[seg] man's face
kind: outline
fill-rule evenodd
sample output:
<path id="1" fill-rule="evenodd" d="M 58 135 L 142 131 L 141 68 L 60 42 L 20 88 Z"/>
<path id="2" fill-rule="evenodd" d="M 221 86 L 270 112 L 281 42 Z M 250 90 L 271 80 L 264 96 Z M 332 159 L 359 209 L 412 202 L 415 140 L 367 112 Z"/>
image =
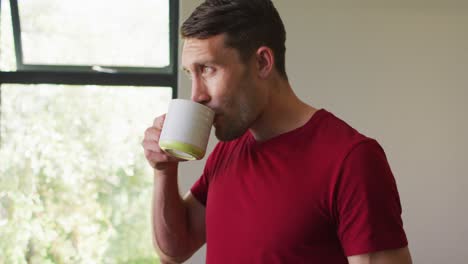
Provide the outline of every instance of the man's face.
<path id="1" fill-rule="evenodd" d="M 182 55 L 182 66 L 191 79 L 192 85 L 192 100 L 203 104 L 214 110 L 216 114 L 214 123 L 217 138 L 222 141 L 226 141 L 234 139 L 244 134 L 251 125 L 257 118 L 260 113 L 260 104 L 258 103 L 261 96 L 257 90 L 255 74 L 255 67 L 253 62 L 243 63 L 237 50 L 225 46 L 224 35 L 218 35 L 207 39 L 201 39 L 189 38 L 185 40 Z"/>

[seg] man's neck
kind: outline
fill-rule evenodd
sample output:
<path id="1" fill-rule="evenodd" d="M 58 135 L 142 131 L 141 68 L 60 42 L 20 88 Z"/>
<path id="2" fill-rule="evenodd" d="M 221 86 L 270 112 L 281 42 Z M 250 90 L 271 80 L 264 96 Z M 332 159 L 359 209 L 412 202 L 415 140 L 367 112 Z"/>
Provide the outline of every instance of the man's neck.
<path id="1" fill-rule="evenodd" d="M 250 130 L 256 140 L 260 142 L 273 138 L 279 135 L 293 130 L 306 124 L 317 110 L 313 107 L 301 101 L 294 93 L 288 82 L 284 81 L 279 83 L 276 87 L 272 87 L 268 103 L 264 110 L 251 127 Z"/>

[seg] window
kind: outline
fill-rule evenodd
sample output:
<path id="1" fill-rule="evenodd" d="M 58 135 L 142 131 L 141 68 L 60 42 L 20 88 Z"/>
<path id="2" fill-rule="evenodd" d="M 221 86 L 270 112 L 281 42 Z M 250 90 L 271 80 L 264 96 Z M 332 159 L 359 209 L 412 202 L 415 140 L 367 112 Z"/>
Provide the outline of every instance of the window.
<path id="1" fill-rule="evenodd" d="M 150 211 L 153 179 L 151 171 L 145 160 L 141 146 L 144 129 L 150 125 L 155 117 L 166 111 L 170 99 L 177 96 L 177 48 L 178 0 L 89 0 L 73 1 L 51 0 L 0 0 L 0 263 L 154 263 L 157 257 L 152 247 Z"/>
<path id="2" fill-rule="evenodd" d="M 90 0 L 72 1 L 50 0 L 13 1 L 15 37 L 19 52 L 18 63 L 22 68 L 33 65 L 47 65 L 76 66 L 105 65 L 113 67 L 152 67 L 161 68 L 169 66 L 169 22 L 168 1 L 139 0 L 135 1 L 121 0 Z"/>

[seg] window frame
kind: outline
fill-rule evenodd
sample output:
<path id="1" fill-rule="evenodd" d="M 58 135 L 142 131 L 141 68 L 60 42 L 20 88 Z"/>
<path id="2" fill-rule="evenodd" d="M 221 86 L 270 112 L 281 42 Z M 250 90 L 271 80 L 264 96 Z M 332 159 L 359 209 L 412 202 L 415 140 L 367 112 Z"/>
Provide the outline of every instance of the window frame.
<path id="1" fill-rule="evenodd" d="M 169 66 L 163 68 L 113 67 L 100 66 L 106 69 L 112 69 L 112 71 L 99 71 L 93 70 L 92 66 L 61 66 L 37 65 L 23 64 L 22 58 L 20 21 L 17 0 L 9 0 L 10 2 L 17 67 L 16 71 L 0 71 L 0 86 L 5 83 L 15 84 L 60 84 L 83 85 L 130 86 L 141 86 L 172 87 L 172 98 L 177 98 L 178 78 L 178 32 L 179 10 L 179 0 L 169 0 L 169 37 L 170 61 Z M 8 0 L 0 0 L 0 8 L 3 1 L 8 1 Z"/>

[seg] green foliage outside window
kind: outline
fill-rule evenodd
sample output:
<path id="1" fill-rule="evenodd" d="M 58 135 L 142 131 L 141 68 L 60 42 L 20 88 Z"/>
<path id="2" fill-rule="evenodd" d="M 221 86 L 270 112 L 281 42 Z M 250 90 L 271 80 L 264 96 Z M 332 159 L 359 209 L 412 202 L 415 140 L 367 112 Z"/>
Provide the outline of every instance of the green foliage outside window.
<path id="1" fill-rule="evenodd" d="M 171 97 L 171 88 L 147 88 L 45 85 L 2 85 L 0 172 L 0 263 L 158 263 L 151 242 L 150 207 L 153 181 L 149 167 L 146 163 L 140 143 L 143 137 L 144 129 L 150 125 L 154 117 L 164 112 Z"/>

